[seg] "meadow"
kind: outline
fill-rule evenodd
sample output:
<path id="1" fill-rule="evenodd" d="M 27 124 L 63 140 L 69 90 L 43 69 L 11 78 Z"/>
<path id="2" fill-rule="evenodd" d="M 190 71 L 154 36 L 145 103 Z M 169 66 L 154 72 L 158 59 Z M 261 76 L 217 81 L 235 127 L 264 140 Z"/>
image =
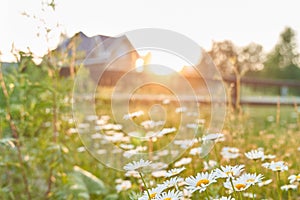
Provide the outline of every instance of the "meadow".
<path id="1" fill-rule="evenodd" d="M 300 181 L 300 109 L 296 106 L 255 106 L 243 105 L 242 114 L 228 109 L 222 130 L 218 132 L 208 132 L 207 127 L 210 122 L 210 105 L 201 104 L 196 119 L 181 129 L 182 121 L 181 115 L 190 114 L 176 102 L 163 101 L 151 102 L 136 101 L 129 103 L 131 108 L 123 118 L 133 122 L 147 131 L 129 134 L 125 132 L 126 125 L 117 124 L 111 112 L 111 103 L 109 97 L 112 90 L 108 88 L 101 90 L 101 95 L 96 95 L 95 103 L 95 115 L 84 115 L 81 122 L 74 120 L 72 109 L 72 98 L 73 78 L 61 78 L 55 70 L 41 65 L 38 69 L 27 59 L 26 71 L 22 71 L 22 66 L 7 73 L 1 73 L 0 108 L 0 199 L 6 199 L 151 199 L 162 199 L 166 200 L 189 199 L 300 199 L 299 185 Z M 125 158 L 120 164 L 121 171 L 106 166 L 109 158 L 119 155 Z M 152 119 L 146 114 L 149 109 L 157 109 L 153 105 L 161 105 L 164 109 L 165 121 L 158 115 L 154 115 Z M 177 138 L 178 130 L 185 130 L 187 135 L 193 135 L 193 139 Z M 149 154 L 159 152 L 150 157 L 151 161 L 137 159 L 140 153 Z M 174 143 L 174 151 L 166 151 L 160 150 L 170 142 Z M 122 151 L 110 152 L 108 144 L 112 144 Z M 209 144 L 210 149 L 203 149 Z M 203 156 L 204 151 L 210 152 Z M 162 111 L 158 110 L 154 114 Z"/>

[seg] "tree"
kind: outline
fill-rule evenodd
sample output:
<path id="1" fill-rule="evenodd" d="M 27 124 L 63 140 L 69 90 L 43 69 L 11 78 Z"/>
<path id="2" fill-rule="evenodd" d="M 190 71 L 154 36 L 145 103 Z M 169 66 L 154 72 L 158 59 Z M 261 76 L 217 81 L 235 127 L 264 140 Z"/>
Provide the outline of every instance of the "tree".
<path id="1" fill-rule="evenodd" d="M 250 43 L 250 44 L 244 47 L 238 47 L 234 45 L 231 41 L 227 40 L 221 42 L 213 42 L 212 48 L 209 53 L 213 60 L 215 64 L 218 68 L 224 77 L 233 75 L 235 77 L 234 94 L 235 104 L 235 108 L 240 112 L 240 87 L 241 77 L 245 75 L 249 71 L 257 70 L 263 68 L 262 46 L 254 43 Z"/>
<path id="2" fill-rule="evenodd" d="M 276 78 L 280 79 L 289 78 L 289 75 L 291 75 L 291 70 L 293 71 L 293 75 L 298 74 L 299 74 L 298 69 L 300 72 L 300 68 L 295 66 L 299 66 L 299 61 L 300 57 L 298 52 L 297 51 L 297 44 L 296 35 L 294 31 L 294 30 L 289 27 L 288 27 L 284 29 L 284 30 L 280 35 L 278 43 L 276 44 L 274 48 L 267 56 L 266 62 L 264 64 L 264 68 L 261 73 L 263 77 L 269 77 Z M 300 78 L 299 76 L 298 79 Z"/>

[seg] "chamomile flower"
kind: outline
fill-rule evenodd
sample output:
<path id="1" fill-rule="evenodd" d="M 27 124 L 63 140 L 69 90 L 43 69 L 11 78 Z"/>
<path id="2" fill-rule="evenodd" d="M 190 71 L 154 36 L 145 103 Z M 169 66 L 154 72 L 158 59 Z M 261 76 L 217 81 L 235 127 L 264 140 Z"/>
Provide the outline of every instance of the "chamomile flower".
<path id="1" fill-rule="evenodd" d="M 214 133 L 212 134 L 208 134 L 202 137 L 202 141 L 206 141 L 208 140 L 212 141 L 217 142 L 225 141 L 224 134 L 220 133 Z"/>
<path id="2" fill-rule="evenodd" d="M 216 178 L 214 173 L 203 172 L 201 173 L 196 173 L 198 174 L 194 177 L 195 176 L 191 176 L 185 179 L 186 185 L 186 189 L 190 190 L 191 192 L 192 193 L 198 190 L 201 192 L 205 191 L 208 186 L 213 183 L 216 182 Z"/>
<path id="3" fill-rule="evenodd" d="M 171 169 L 166 172 L 165 177 L 171 177 L 179 174 L 187 168 L 183 167 L 180 167 L 182 168 L 175 168 Z"/>
<path id="4" fill-rule="evenodd" d="M 151 162 L 151 161 L 146 160 L 145 162 L 142 158 L 140 161 L 134 161 L 131 163 L 129 163 L 124 166 L 124 170 L 129 171 L 136 171 L 134 170 L 138 171 L 142 169 L 143 168 L 150 166 Z"/>
<path id="5" fill-rule="evenodd" d="M 156 200 L 182 200 L 183 196 L 183 193 L 180 191 L 170 190 L 172 191 L 164 192 L 157 197 Z"/>
<path id="6" fill-rule="evenodd" d="M 224 159 L 228 161 L 228 160 L 233 159 L 235 159 L 239 157 L 240 156 L 239 149 L 238 149 L 234 147 L 223 147 L 221 151 L 221 154 Z"/>
<path id="7" fill-rule="evenodd" d="M 117 192 L 119 192 L 127 190 L 131 188 L 132 186 L 131 182 L 127 180 L 122 180 L 118 185 L 117 183 L 116 188 Z"/>
<path id="8" fill-rule="evenodd" d="M 231 166 L 228 165 L 224 167 L 222 165 L 220 170 L 219 168 L 215 170 L 215 174 L 217 178 L 231 178 L 238 177 L 244 169 L 244 165 L 241 165 Z"/>
<path id="9" fill-rule="evenodd" d="M 159 171 L 154 171 L 151 173 L 153 177 L 158 178 L 165 177 L 167 172 L 166 170 L 157 170 Z"/>
<path id="10" fill-rule="evenodd" d="M 173 177 L 173 178 L 166 180 L 161 184 L 158 184 L 161 186 L 167 189 L 169 188 L 176 187 L 174 188 L 178 189 L 178 185 L 181 185 L 184 180 L 182 179 L 184 178 L 177 177 Z"/>
<path id="11" fill-rule="evenodd" d="M 285 191 L 292 190 L 296 190 L 298 186 L 296 185 L 288 184 L 290 185 L 284 185 L 280 187 L 281 189 L 281 190 Z"/>
<path id="12" fill-rule="evenodd" d="M 177 167 L 178 167 L 189 164 L 190 162 L 191 164 L 192 158 L 188 157 L 185 157 L 179 160 L 180 161 L 175 162 L 174 166 Z"/>
<path id="13" fill-rule="evenodd" d="M 287 171 L 288 169 L 288 167 L 285 162 L 281 161 L 276 162 L 272 161 L 271 163 L 263 163 L 262 166 L 268 169 L 272 169 L 270 170 L 278 172 Z"/>
<path id="14" fill-rule="evenodd" d="M 232 181 L 234 188 L 233 190 L 233 188 L 231 183 L 229 179 L 225 180 L 227 181 L 223 183 L 224 187 L 230 190 L 231 191 L 244 191 L 248 189 L 251 185 L 247 183 L 245 179 L 240 177 L 234 180 L 232 180 Z"/>
<path id="15" fill-rule="evenodd" d="M 300 174 L 296 175 L 290 175 L 288 178 L 288 180 L 291 182 L 289 183 L 294 183 L 295 181 L 300 182 Z"/>
<path id="16" fill-rule="evenodd" d="M 159 187 L 159 186 L 154 188 L 148 189 L 149 194 L 151 198 L 152 199 L 156 199 L 165 188 Z M 137 199 L 140 200 L 149 200 L 149 197 L 147 191 L 144 191 L 143 196 Z"/>
<path id="17" fill-rule="evenodd" d="M 269 185 L 272 181 L 272 179 L 269 179 L 258 183 L 258 186 L 261 187 L 267 185 Z"/>
<path id="18" fill-rule="evenodd" d="M 235 198 L 230 197 L 232 196 L 226 197 L 223 196 L 219 198 L 215 198 L 212 200 L 235 200 Z"/>
<path id="19" fill-rule="evenodd" d="M 245 155 L 248 159 L 255 160 L 262 159 L 264 155 L 264 152 L 259 150 L 252 150 L 249 152 L 245 153 Z"/>
<path id="20" fill-rule="evenodd" d="M 255 185 L 257 183 L 263 182 L 262 181 L 263 177 L 264 176 L 260 174 L 256 175 L 256 173 L 253 174 L 247 173 L 244 174 L 239 177 L 243 179 L 248 183 L 246 184 Z"/>

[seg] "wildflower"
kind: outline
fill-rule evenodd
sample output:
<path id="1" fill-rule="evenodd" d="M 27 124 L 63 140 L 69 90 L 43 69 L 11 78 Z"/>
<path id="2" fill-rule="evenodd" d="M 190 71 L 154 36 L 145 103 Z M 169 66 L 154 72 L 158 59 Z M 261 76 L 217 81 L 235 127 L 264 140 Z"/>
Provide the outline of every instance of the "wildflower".
<path id="1" fill-rule="evenodd" d="M 223 147 L 221 151 L 221 153 L 222 157 L 226 160 L 235 159 L 240 156 L 239 149 L 232 147 Z"/>
<path id="2" fill-rule="evenodd" d="M 223 196 L 219 198 L 215 198 L 212 200 L 235 200 L 235 198 L 230 197 L 232 196 L 226 197 Z"/>
<path id="3" fill-rule="evenodd" d="M 300 182 L 300 174 L 296 175 L 290 175 L 288 178 L 290 182 L 290 183 L 294 183 L 295 181 Z"/>
<path id="4" fill-rule="evenodd" d="M 183 197 L 183 193 L 181 191 L 177 191 L 171 190 L 172 191 L 164 192 L 157 197 L 156 199 L 159 200 L 181 200 Z"/>
<path id="5" fill-rule="evenodd" d="M 217 178 L 233 178 L 239 176 L 244 169 L 244 165 L 241 165 L 231 166 L 228 165 L 224 167 L 222 166 L 221 165 L 221 169 L 217 169 L 215 170 L 215 174 Z"/>
<path id="6" fill-rule="evenodd" d="M 263 177 L 264 176 L 260 174 L 256 175 L 256 173 L 253 174 L 247 173 L 244 174 L 239 177 L 243 179 L 247 182 L 247 183 L 251 185 L 256 185 L 254 184 L 262 182 Z"/>
<path id="7" fill-rule="evenodd" d="M 136 111 L 138 112 L 129 113 L 123 116 L 123 119 L 126 120 L 127 120 L 139 117 L 140 116 L 144 115 L 144 112 L 142 111 Z"/>
<path id="8" fill-rule="evenodd" d="M 248 192 L 244 193 L 243 194 L 244 197 L 253 198 L 251 199 L 256 198 L 257 195 L 253 193 L 246 193 Z"/>
<path id="9" fill-rule="evenodd" d="M 161 177 L 165 177 L 167 172 L 166 170 L 160 170 L 158 171 L 154 171 L 151 173 L 153 177 L 157 178 Z"/>
<path id="10" fill-rule="evenodd" d="M 272 181 L 272 179 L 269 179 L 258 183 L 259 188 L 260 187 L 270 184 Z"/>
<path id="11" fill-rule="evenodd" d="M 161 186 L 167 189 L 168 188 L 176 187 L 175 188 L 177 189 L 178 188 L 178 184 L 181 184 L 183 182 L 183 178 L 178 177 L 174 177 L 168 180 L 165 180 L 162 184 L 158 184 Z"/>
<path id="12" fill-rule="evenodd" d="M 259 150 L 252 150 L 249 152 L 245 153 L 245 155 L 248 159 L 255 160 L 262 159 L 264 156 L 264 152 Z"/>
<path id="13" fill-rule="evenodd" d="M 187 168 L 183 167 L 180 167 L 182 168 L 177 168 L 171 169 L 166 172 L 165 177 L 171 177 L 179 174 Z"/>
<path id="14" fill-rule="evenodd" d="M 209 160 L 207 163 L 207 161 L 203 161 L 204 169 L 204 170 L 208 170 L 212 169 L 218 165 L 218 163 L 217 162 L 213 160 Z"/>
<path id="15" fill-rule="evenodd" d="M 296 190 L 297 189 L 297 185 L 294 185 L 290 184 L 288 185 L 284 185 L 280 187 L 281 189 L 281 190 L 285 191 L 292 190 Z"/>
<path id="16" fill-rule="evenodd" d="M 271 154 L 267 154 L 269 155 L 265 155 L 260 159 L 263 161 L 268 159 L 269 160 L 276 158 L 276 156 Z"/>
<path id="17" fill-rule="evenodd" d="M 212 141 L 217 142 L 225 141 L 224 134 L 220 133 L 215 133 L 213 134 L 209 134 L 202 137 L 202 141 L 206 141 L 208 140 Z"/>
<path id="18" fill-rule="evenodd" d="M 117 192 L 119 192 L 127 190 L 131 188 L 132 186 L 131 182 L 127 180 L 122 180 L 118 185 L 117 183 L 116 188 Z"/>
<path id="19" fill-rule="evenodd" d="M 273 161 L 270 163 L 263 163 L 262 166 L 268 169 L 272 169 L 270 170 L 278 172 L 286 171 L 288 170 L 288 166 L 282 161 L 275 162 Z"/>
<path id="20" fill-rule="evenodd" d="M 234 188 L 233 188 L 231 183 L 229 179 L 225 180 L 227 181 L 223 183 L 224 187 L 232 191 L 244 191 L 250 187 L 251 185 L 247 183 L 245 179 L 240 177 L 235 180 L 232 180 L 232 181 Z"/>
<path id="21" fill-rule="evenodd" d="M 174 127 L 170 128 L 164 128 L 160 131 L 157 133 L 157 137 L 161 137 L 165 135 L 176 131 L 176 128 Z"/>
<path id="22" fill-rule="evenodd" d="M 140 176 L 138 172 L 136 171 L 127 171 L 125 174 L 126 177 L 130 177 L 139 178 Z"/>
<path id="23" fill-rule="evenodd" d="M 131 163 L 129 163 L 124 166 L 124 170 L 129 171 L 133 171 L 137 170 L 138 171 L 142 169 L 143 168 L 148 167 L 151 163 L 151 161 L 146 160 L 145 162 L 142 158 L 140 161 L 134 161 Z"/>
<path id="24" fill-rule="evenodd" d="M 174 166 L 177 167 L 178 167 L 189 164 L 190 162 L 191 164 L 192 158 L 186 157 L 183 158 L 179 160 L 180 161 L 175 162 Z"/>
<path id="25" fill-rule="evenodd" d="M 196 156 L 194 155 L 200 155 L 202 152 L 202 147 L 196 147 L 191 149 L 189 154 L 192 155 Z"/>
<path id="26" fill-rule="evenodd" d="M 187 108 L 185 107 L 180 107 L 176 108 L 175 112 L 178 113 L 182 113 L 187 111 Z"/>
<path id="27" fill-rule="evenodd" d="M 201 173 L 197 173 L 196 177 L 191 176 L 185 179 L 186 184 L 187 184 L 186 188 L 191 191 L 191 193 L 195 192 L 195 191 L 199 190 L 199 192 L 201 192 L 205 191 L 208 186 L 213 183 L 216 182 L 216 178 L 214 173 L 203 172 Z"/>
<path id="28" fill-rule="evenodd" d="M 158 186 L 158 187 L 153 188 L 149 189 L 148 190 L 149 194 L 151 198 L 152 199 L 156 199 L 164 189 L 164 188 Z M 147 191 L 144 191 L 144 193 L 142 197 L 138 198 L 138 200 L 149 200 L 149 197 Z"/>

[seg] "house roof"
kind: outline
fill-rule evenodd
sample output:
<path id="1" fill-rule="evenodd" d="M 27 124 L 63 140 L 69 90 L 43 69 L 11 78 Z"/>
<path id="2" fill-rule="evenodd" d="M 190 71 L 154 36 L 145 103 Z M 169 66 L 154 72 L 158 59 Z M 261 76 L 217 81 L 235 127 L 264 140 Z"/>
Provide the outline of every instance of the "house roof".
<path id="1" fill-rule="evenodd" d="M 105 58 L 109 57 L 110 53 L 114 50 L 122 45 L 121 43 L 122 43 L 126 42 L 127 48 L 132 50 L 134 48 L 128 39 L 125 35 L 123 35 L 119 37 L 113 37 L 101 35 L 98 35 L 90 37 L 86 36 L 83 32 L 77 32 L 73 37 L 65 39 L 62 43 L 60 43 L 55 51 L 64 52 L 68 51 L 68 54 L 71 55 L 71 50 L 69 46 L 73 40 L 76 44 L 76 51 L 79 52 L 83 52 L 86 54 L 83 56 L 91 55 L 88 57 L 96 58 L 94 57 L 101 58 Z"/>

